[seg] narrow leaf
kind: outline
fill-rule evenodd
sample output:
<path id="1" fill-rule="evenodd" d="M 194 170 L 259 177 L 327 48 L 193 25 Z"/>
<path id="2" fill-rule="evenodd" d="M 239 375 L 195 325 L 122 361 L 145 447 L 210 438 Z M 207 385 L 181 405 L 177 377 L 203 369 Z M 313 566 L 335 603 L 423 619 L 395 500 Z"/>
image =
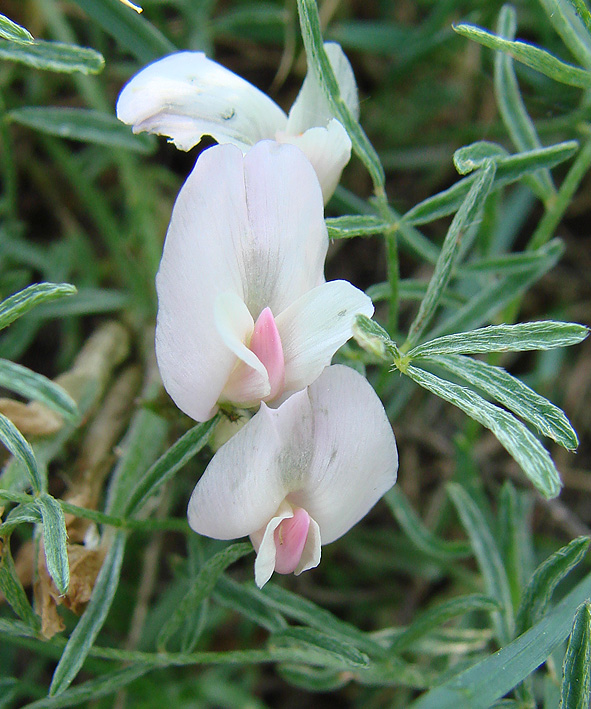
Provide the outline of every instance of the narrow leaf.
<path id="1" fill-rule="evenodd" d="M 0 536 L 10 535 L 15 528 L 22 524 L 38 524 L 42 523 L 42 518 L 36 500 L 20 504 L 13 508 L 7 516 L 4 522 L 0 524 Z"/>
<path id="2" fill-rule="evenodd" d="M 463 706 L 472 709 L 489 709 L 494 702 L 504 696 L 546 660 L 551 654 L 567 637 L 571 629 L 573 616 L 578 606 L 587 600 L 591 594 L 591 573 L 573 589 L 556 607 L 531 629 L 506 646 L 464 671 L 457 674 L 425 694 L 410 705 L 409 709 L 458 709 Z"/>
<path id="3" fill-rule="evenodd" d="M 465 175 L 481 167 L 484 167 L 486 162 L 500 158 L 508 157 L 507 150 L 501 146 L 497 144 L 484 141 L 479 141 L 461 148 L 455 151 L 453 158 L 454 165 L 459 174 Z"/>
<path id="4" fill-rule="evenodd" d="M 371 215 L 350 215 L 326 219 L 326 224 L 328 231 L 328 235 L 330 239 L 343 239 L 361 236 L 369 236 L 383 233 L 390 225 L 384 220 L 379 217 Z"/>
<path id="5" fill-rule="evenodd" d="M 352 142 L 354 151 L 366 167 L 372 179 L 376 193 L 382 192 L 385 181 L 384 171 L 376 152 L 359 123 L 353 115 L 340 95 L 340 89 L 329 60 L 324 48 L 316 0 L 297 0 L 298 10 L 303 41 L 309 65 L 329 102 L 331 108 L 335 116 L 345 128 Z"/>
<path id="6" fill-rule="evenodd" d="M 444 354 L 474 354 L 494 352 L 513 351 L 544 350 L 563 347 L 577 344 L 586 338 L 590 330 L 581 324 L 553 321 L 539 321 L 537 322 L 490 326 L 472 331 L 443 336 L 420 345 L 408 352 L 409 359 Z"/>
<path id="7" fill-rule="evenodd" d="M 400 301 L 409 300 L 422 300 L 427 292 L 428 282 L 420 281 L 416 279 L 403 279 L 399 281 L 399 289 L 398 293 Z M 374 303 L 389 299 L 391 292 L 390 283 L 383 282 L 375 284 L 366 289 L 366 293 Z M 456 308 L 466 303 L 466 297 L 448 288 L 442 296 L 440 301 L 442 305 Z"/>
<path id="8" fill-rule="evenodd" d="M 539 565 L 525 589 L 517 615 L 516 625 L 518 634 L 526 630 L 536 623 L 544 614 L 554 591 L 559 582 L 583 559 L 588 549 L 591 539 L 587 537 L 578 537 L 557 551 Z"/>
<path id="9" fill-rule="evenodd" d="M 486 167 L 478 173 L 475 180 L 462 205 L 455 216 L 445 238 L 440 255 L 437 262 L 424 299 L 421 303 L 419 311 L 410 328 L 407 342 L 409 347 L 414 346 L 431 319 L 447 286 L 453 270 L 456 264 L 461 241 L 466 231 L 472 224 L 480 211 L 489 192 L 495 175 L 495 164 L 491 161 Z"/>
<path id="10" fill-rule="evenodd" d="M 282 588 L 272 583 L 268 583 L 260 593 L 261 599 L 271 607 L 279 611 L 284 615 L 306 624 L 313 628 L 330 634 L 331 638 L 340 640 L 372 655 L 383 655 L 384 649 L 368 635 L 354 626 L 341 620 L 328 611 L 299 595 Z"/>
<path id="11" fill-rule="evenodd" d="M 579 444 L 576 433 L 562 410 L 500 367 L 492 366 L 485 362 L 460 355 L 429 356 L 429 361 L 480 389 L 521 418 L 534 426 L 541 434 L 550 438 L 569 450 L 575 450 Z"/>
<path id="12" fill-rule="evenodd" d="M 272 633 L 280 631 L 286 628 L 287 624 L 281 613 L 270 607 L 260 596 L 260 591 L 248 584 L 240 584 L 223 574 L 218 580 L 214 590 L 214 598 L 216 602 L 241 614 Z"/>
<path id="13" fill-rule="evenodd" d="M 113 543 L 105 559 L 96 581 L 89 604 L 72 633 L 54 673 L 49 692 L 50 696 L 59 695 L 65 691 L 76 676 L 84 663 L 89 652 L 107 616 L 118 585 L 126 538 L 125 532 L 117 532 L 114 537 Z"/>
<path id="14" fill-rule="evenodd" d="M 293 659 L 298 658 L 302 662 L 346 669 L 364 667 L 368 666 L 368 657 L 348 643 L 311 628 L 295 627 L 282 631 L 271 636 L 268 642 L 268 646 L 271 651 L 279 649 L 289 649 L 293 654 Z"/>
<path id="15" fill-rule="evenodd" d="M 34 41 L 34 37 L 23 27 L 14 22 L 4 15 L 0 14 L 0 38 L 16 42 L 23 42 L 25 43 Z"/>
<path id="16" fill-rule="evenodd" d="M 579 145 L 576 141 L 568 141 L 545 148 L 533 149 L 503 158 L 494 159 L 497 169 L 492 190 L 494 191 L 513 183 L 543 168 L 550 168 L 572 157 L 578 149 Z M 428 198 L 414 207 L 403 216 L 404 224 L 417 225 L 430 222 L 453 213 L 459 208 L 478 176 L 478 172 L 464 178 L 442 192 Z"/>
<path id="17" fill-rule="evenodd" d="M 491 531 L 477 505 L 465 489 L 457 483 L 450 483 L 446 488 L 455 506 L 461 521 L 468 535 L 482 574 L 488 594 L 497 600 L 500 607 L 495 624 L 497 632 L 497 637 L 501 645 L 506 644 L 513 636 L 513 608 L 508 580 L 501 556 Z"/>
<path id="18" fill-rule="evenodd" d="M 512 275 L 495 281 L 488 286 L 483 287 L 479 292 L 472 296 L 466 304 L 457 310 L 433 329 L 430 334 L 433 337 L 447 333 L 453 333 L 464 330 L 470 330 L 489 322 L 504 308 L 527 290 L 556 264 L 564 251 L 564 247 L 561 241 L 556 239 L 540 248 L 535 252 L 543 258 L 528 271 Z"/>
<path id="19" fill-rule="evenodd" d="M 546 51 L 536 46 L 520 40 L 514 41 L 507 40 L 476 26 L 465 24 L 454 25 L 454 30 L 459 34 L 472 40 L 478 42 L 491 49 L 506 52 L 516 60 L 521 62 L 533 69 L 561 83 L 581 88 L 591 88 L 591 75 L 585 70 L 562 61 Z"/>
<path id="20" fill-rule="evenodd" d="M 426 554 L 440 561 L 450 561 L 471 556 L 471 548 L 469 544 L 462 542 L 450 542 L 442 540 L 434 535 L 422 522 L 416 514 L 402 491 L 395 486 L 386 493 L 384 499 L 400 526 L 413 543 Z"/>
<path id="21" fill-rule="evenodd" d="M 185 434 L 154 463 L 138 481 L 126 504 L 126 514 L 131 515 L 162 485 L 199 452 L 207 443 L 222 415 L 218 414 L 208 422 L 198 424 Z"/>
<path id="22" fill-rule="evenodd" d="M 35 493 L 40 493 L 44 485 L 32 448 L 15 426 L 6 416 L 0 414 L 0 440 L 14 457 L 23 465 L 29 477 L 29 482 Z"/>
<path id="23" fill-rule="evenodd" d="M 562 683 L 560 709 L 588 709 L 590 701 L 591 687 L 591 603 L 587 601 L 577 609 L 563 664 L 563 678 Z"/>
<path id="24" fill-rule="evenodd" d="M 96 74 L 102 71 L 105 62 L 101 54 L 92 49 L 62 43 L 37 40 L 26 43 L 15 43 L 0 39 L 0 59 L 12 61 L 37 69 L 55 72 L 69 73 L 78 72 L 85 74 Z"/>
<path id="25" fill-rule="evenodd" d="M 561 483 L 560 477 L 549 454 L 527 428 L 508 412 L 490 403 L 469 389 L 449 382 L 411 365 L 404 372 L 416 383 L 459 408 L 471 417 L 493 432 L 503 446 L 518 463 L 536 488 L 547 498 L 552 498 L 559 494 Z"/>
<path id="26" fill-rule="evenodd" d="M 28 287 L 23 290 L 16 293 L 0 303 L 0 329 L 5 328 L 15 320 L 42 303 L 49 302 L 65 296 L 72 295 L 77 292 L 75 286 L 68 284 L 39 283 Z"/>
<path id="27" fill-rule="evenodd" d="M 0 359 L 0 386 L 17 393 L 22 396 L 45 404 L 68 420 L 75 422 L 78 418 L 78 411 L 76 403 L 65 390 L 44 376 L 36 373 L 23 366 L 4 359 Z"/>
<path id="28" fill-rule="evenodd" d="M 201 603 L 210 596 L 217 581 L 228 566 L 247 554 L 251 553 L 253 549 L 251 543 L 236 543 L 227 547 L 210 558 L 203 566 L 193 581 L 189 590 L 177 607 L 174 613 L 160 631 L 157 644 L 159 650 L 164 651 L 169 638 L 183 625 L 187 617 L 196 613 Z M 184 651 L 190 652 L 192 648 L 185 648 Z"/>
<path id="29" fill-rule="evenodd" d="M 587 68 L 591 69 L 591 36 L 580 18 L 579 14 L 567 0 L 539 0 L 556 31 L 577 61 Z"/>
<path id="30" fill-rule="evenodd" d="M 25 591 L 16 571 L 11 553 L 8 539 L 0 539 L 0 590 L 11 607 L 21 620 L 26 624 L 26 628 L 21 628 L 26 635 L 37 633 L 40 625 L 38 616 L 34 612 L 30 604 Z M 0 625 L 0 633 L 5 631 Z"/>
<path id="31" fill-rule="evenodd" d="M 153 135 L 134 135 L 129 127 L 125 125 L 113 115 L 93 110 L 74 108 L 52 107 L 23 107 L 9 112 L 6 117 L 11 121 L 32 128 L 41 132 L 67 139 L 125 149 L 144 154 L 153 152 L 156 147 L 156 141 Z"/>
<path id="32" fill-rule="evenodd" d="M 396 637 L 389 649 L 390 652 L 398 653 L 407 649 L 420 638 L 435 630 L 439 630 L 442 624 L 457 616 L 462 616 L 474 611 L 497 612 L 501 609 L 497 600 L 481 594 L 473 594 L 448 601 L 426 611 L 413 621 L 411 625 Z"/>
<path id="33" fill-rule="evenodd" d="M 75 315 L 83 315 L 116 311 L 124 309 L 129 305 L 130 299 L 128 294 L 120 290 L 86 287 L 82 287 L 72 298 L 43 304 L 34 312 L 34 317 L 44 318 L 53 317 L 65 317 Z"/>
<path id="34" fill-rule="evenodd" d="M 120 670 L 111 671 L 104 675 L 77 685 L 68 689 L 58 696 L 42 698 L 27 705 L 27 709 L 63 709 L 67 707 L 80 707 L 86 702 L 95 703 L 99 698 L 111 695 L 154 669 L 153 666 L 142 663 L 128 666 Z"/>
<path id="35" fill-rule="evenodd" d="M 497 52 L 495 58 L 495 93 L 502 119 L 517 149 L 521 151 L 536 150 L 542 147 L 534 125 L 529 116 L 522 100 L 514 70 L 511 56 L 503 52 Z M 546 201 L 556 193 L 549 170 L 545 168 L 529 176 L 530 185 L 539 196 Z M 509 40 L 514 40 L 516 28 L 515 10 L 509 5 L 504 5 L 501 9 L 497 26 L 497 33 L 502 37 Z"/>
<path id="36" fill-rule="evenodd" d="M 43 525 L 44 544 L 47 570 L 61 595 L 68 591 L 70 577 L 67 547 L 67 536 L 64 513 L 57 500 L 48 494 L 44 492 L 37 500 L 37 504 L 42 517 Z"/>
<path id="37" fill-rule="evenodd" d="M 95 22 L 117 41 L 121 47 L 127 50 L 143 65 L 147 64 L 159 58 L 177 51 L 177 47 L 153 25 L 144 18 L 128 9 L 118 0 L 74 0 L 77 5 Z"/>

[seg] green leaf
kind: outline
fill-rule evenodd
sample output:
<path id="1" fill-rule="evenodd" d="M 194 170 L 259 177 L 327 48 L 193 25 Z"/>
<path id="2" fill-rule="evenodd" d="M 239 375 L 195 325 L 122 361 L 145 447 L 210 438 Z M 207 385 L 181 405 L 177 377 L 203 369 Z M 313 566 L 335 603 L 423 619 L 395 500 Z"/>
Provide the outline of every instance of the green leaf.
<path id="1" fill-rule="evenodd" d="M 574 57 L 587 69 L 591 68 L 591 36 L 581 20 L 579 14 L 567 0 L 539 0 L 554 28 Z"/>
<path id="2" fill-rule="evenodd" d="M 84 663 L 89 652 L 107 616 L 118 585 L 126 538 L 126 534 L 118 531 L 114 536 L 113 543 L 104 561 L 95 583 L 91 598 L 87 607 L 71 635 L 54 673 L 49 691 L 50 696 L 60 695 L 65 691 L 76 676 Z"/>
<path id="3" fill-rule="evenodd" d="M 369 660 L 366 656 L 349 643 L 311 628 L 293 627 L 272 635 L 269 639 L 268 646 L 270 651 L 286 649 L 290 650 L 293 655 L 293 660 L 311 664 L 345 669 L 367 667 Z"/>
<path id="4" fill-rule="evenodd" d="M 216 602 L 241 614 L 272 633 L 282 630 L 287 627 L 287 623 L 281 614 L 271 607 L 261 598 L 259 590 L 248 584 L 240 584 L 226 576 L 221 576 L 218 580 L 214 590 L 214 598 Z"/>
<path id="5" fill-rule="evenodd" d="M 7 118 L 16 123 L 32 128 L 41 132 L 67 139 L 119 148 L 145 154 L 153 152 L 156 147 L 156 141 L 153 135 L 134 135 L 129 127 L 122 123 L 113 115 L 93 110 L 77 108 L 49 107 L 24 107 L 8 112 Z"/>
<path id="6" fill-rule="evenodd" d="M 591 13 L 588 8 L 585 0 L 571 0 L 571 2 L 576 11 L 577 15 L 581 18 L 588 32 L 591 36 Z"/>
<path id="7" fill-rule="evenodd" d="M 346 685 L 349 680 L 347 673 L 329 668 L 323 668 L 292 664 L 280 664 L 277 668 L 278 675 L 287 683 L 310 692 L 328 692 L 336 690 Z"/>
<path id="8" fill-rule="evenodd" d="M 412 380 L 441 398 L 453 404 L 494 433 L 500 442 L 521 467 L 534 486 L 547 498 L 552 498 L 559 494 L 561 485 L 560 477 L 549 454 L 525 426 L 508 412 L 490 403 L 469 389 L 449 382 L 411 365 L 404 371 Z"/>
<path id="9" fill-rule="evenodd" d="M 488 709 L 497 700 L 505 695 L 545 661 L 551 654 L 567 637 L 571 629 L 573 616 L 579 604 L 586 601 L 591 594 L 591 573 L 569 593 L 556 607 L 531 629 L 503 648 L 431 690 L 410 705 L 409 709 L 457 709 L 462 706 L 472 709 Z"/>
<path id="10" fill-rule="evenodd" d="M 534 125 L 529 116 L 522 100 L 513 66 L 513 60 L 507 53 L 497 52 L 495 58 L 495 92 L 502 119 L 517 149 L 521 151 L 536 150 L 542 147 Z M 532 188 L 544 201 L 548 201 L 556 192 L 548 167 L 528 176 L 529 184 Z M 497 33 L 502 37 L 510 40 L 514 39 L 516 28 L 515 10 L 510 5 L 504 5 L 501 10 L 497 26 Z"/>
<path id="11" fill-rule="evenodd" d="M 507 150 L 498 144 L 485 141 L 479 141 L 461 148 L 455 151 L 453 158 L 454 165 L 459 174 L 465 175 L 479 168 L 484 167 L 488 161 L 508 157 Z"/>
<path id="12" fill-rule="evenodd" d="M 49 302 L 65 296 L 74 295 L 77 291 L 75 286 L 65 283 L 60 284 L 46 283 L 40 283 L 32 285 L 2 301 L 0 304 L 0 329 L 5 328 L 15 320 L 42 303 Z"/>
<path id="13" fill-rule="evenodd" d="M 530 270 L 503 278 L 495 281 L 488 286 L 483 287 L 479 292 L 472 296 L 468 302 L 433 329 L 430 333 L 431 337 L 448 333 L 453 333 L 478 327 L 490 321 L 504 308 L 525 292 L 557 263 L 564 250 L 562 242 L 556 239 L 540 248 L 535 252 L 542 257 L 538 264 L 533 264 Z"/>
<path id="14" fill-rule="evenodd" d="M 96 74 L 102 71 L 105 62 L 101 54 L 92 49 L 62 43 L 37 40 L 26 43 L 15 43 L 0 39 L 0 58 L 24 64 L 32 68 L 49 71 L 67 73 L 80 72 L 84 74 Z"/>
<path id="15" fill-rule="evenodd" d="M 0 13 L 0 38 L 16 42 L 22 42 L 26 43 L 34 41 L 34 37 L 23 27 L 14 22 L 4 15 Z"/>
<path id="16" fill-rule="evenodd" d="M 474 611 L 497 612 L 501 609 L 497 600 L 481 594 L 473 594 L 452 599 L 426 611 L 413 621 L 411 625 L 400 633 L 394 640 L 389 649 L 390 652 L 398 653 L 408 649 L 415 641 L 435 630 L 439 630 L 442 624 L 457 616 L 462 616 Z"/>
<path id="17" fill-rule="evenodd" d="M 333 218 L 326 218 L 326 224 L 328 231 L 328 235 L 330 239 L 343 239 L 361 236 L 369 236 L 383 233 L 390 225 L 383 219 L 379 217 L 371 215 L 350 215 Z"/>
<path id="18" fill-rule="evenodd" d="M 500 607 L 495 622 L 497 637 L 501 645 L 506 644 L 513 636 L 513 609 L 509 583 L 500 552 L 496 544 L 492 533 L 482 513 L 468 492 L 460 485 L 456 483 L 450 483 L 446 488 L 455 506 L 461 521 L 468 535 L 484 580 L 487 593 L 497 601 Z"/>
<path id="19" fill-rule="evenodd" d="M 524 590 L 516 621 L 518 635 L 532 626 L 543 616 L 557 585 L 584 557 L 588 549 L 591 539 L 587 537 L 578 537 L 557 551 L 538 566 L 528 584 Z"/>
<path id="20" fill-rule="evenodd" d="M 42 698 L 27 705 L 27 709 L 63 709 L 67 707 L 80 707 L 86 702 L 94 703 L 97 699 L 111 695 L 154 669 L 150 666 L 145 664 L 134 664 L 119 670 L 111 671 L 104 675 L 77 685 L 67 690 L 58 696 Z"/>
<path id="21" fill-rule="evenodd" d="M 497 190 L 543 168 L 550 168 L 572 157 L 580 145 L 575 141 L 567 141 L 545 148 L 533 149 L 503 158 L 496 158 L 494 162 L 497 168 L 495 180 L 491 190 Z M 430 222 L 453 213 L 459 208 L 478 176 L 478 172 L 459 181 L 446 190 L 428 198 L 411 209 L 403 217 L 404 223 L 411 225 L 417 225 Z"/>
<path id="22" fill-rule="evenodd" d="M 331 638 L 342 641 L 372 655 L 384 655 L 384 648 L 368 635 L 354 626 L 341 620 L 328 611 L 318 606 L 311 601 L 278 586 L 273 583 L 269 583 L 258 593 L 263 601 L 286 616 L 329 634 Z"/>
<path id="23" fill-rule="evenodd" d="M 175 632 L 185 623 L 187 618 L 198 612 L 199 607 L 211 594 L 216 583 L 227 567 L 253 550 L 251 543 L 236 543 L 227 547 L 213 556 L 206 562 L 192 581 L 190 589 L 178 605 L 175 611 L 166 624 L 162 627 L 158 636 L 157 646 L 160 651 L 164 651 L 168 641 Z M 185 647 L 183 651 L 190 652 L 193 648 Z M 195 637 L 195 642 L 199 639 Z"/>
<path id="24" fill-rule="evenodd" d="M 65 594 L 68 590 L 70 578 L 67 545 L 67 536 L 64 513 L 57 500 L 48 494 L 44 492 L 37 500 L 37 504 L 42 517 L 45 555 L 46 559 L 47 570 L 61 595 Z"/>
<path id="25" fill-rule="evenodd" d="M 196 425 L 185 434 L 154 463 L 138 481 L 126 502 L 126 514 L 130 516 L 141 507 L 148 498 L 201 450 L 207 443 L 221 417 L 218 412 L 210 421 Z"/>
<path id="26" fill-rule="evenodd" d="M 406 300 L 422 300 L 426 294 L 428 283 L 414 279 L 403 279 L 399 281 L 399 298 L 401 301 Z M 366 293 L 374 303 L 389 299 L 391 292 L 390 283 L 383 282 L 375 284 L 366 289 Z M 458 307 L 466 303 L 466 298 L 462 295 L 447 288 L 441 298 L 440 304 L 451 307 Z"/>
<path id="27" fill-rule="evenodd" d="M 0 590 L 13 610 L 22 620 L 26 625 L 26 630 L 22 628 L 26 635 L 35 634 L 38 630 L 40 625 L 38 616 L 34 612 L 30 604 L 25 591 L 16 571 L 11 553 L 8 539 L 0 540 L 1 544 L 0 569 Z M 5 631 L 0 625 L 0 633 Z"/>
<path id="28" fill-rule="evenodd" d="M 315 76 L 327 98 L 334 115 L 345 128 L 352 142 L 354 151 L 366 167 L 372 179 L 376 193 L 382 192 L 385 181 L 384 171 L 378 156 L 359 123 L 353 115 L 340 95 L 340 89 L 329 60 L 324 48 L 316 0 L 297 0 L 298 10 L 303 41 L 309 66 Z"/>
<path id="29" fill-rule="evenodd" d="M 38 524 L 42 523 L 42 518 L 36 500 L 19 504 L 10 511 L 5 520 L 0 526 L 0 535 L 10 535 L 15 528 L 21 524 L 29 523 L 30 524 Z"/>
<path id="30" fill-rule="evenodd" d="M 586 338 L 589 333 L 588 328 L 580 324 L 555 321 L 537 321 L 537 322 L 490 326 L 472 331 L 443 336 L 420 345 L 409 351 L 407 356 L 411 359 L 443 354 L 474 354 L 494 352 L 513 351 L 545 350 L 577 344 Z"/>
<path id="31" fill-rule="evenodd" d="M 477 42 L 491 49 L 505 52 L 516 60 L 545 75 L 561 83 L 585 89 L 591 88 L 591 74 L 585 70 L 562 61 L 543 49 L 523 41 L 512 41 L 504 39 L 481 28 L 466 24 L 454 25 L 454 30 L 460 35 Z"/>
<path id="32" fill-rule="evenodd" d="M 591 603 L 587 601 L 577 609 L 563 664 L 563 677 L 561 691 L 560 709 L 588 709 L 590 700 L 591 680 Z"/>
<path id="33" fill-rule="evenodd" d="M 457 277 L 463 278 L 472 277 L 475 275 L 484 275 L 493 274 L 502 277 L 517 274 L 529 275 L 532 269 L 544 263 L 547 259 L 547 252 L 540 250 L 532 252 L 511 253 L 498 256 L 476 259 L 468 263 L 463 264 L 457 271 Z"/>
<path id="34" fill-rule="evenodd" d="M 36 373 L 23 366 L 4 359 L 0 359 L 0 386 L 17 393 L 23 397 L 32 399 L 43 403 L 64 417 L 72 422 L 77 421 L 78 417 L 77 405 L 67 392 L 58 385 L 42 375 Z"/>
<path id="35" fill-rule="evenodd" d="M 119 290 L 87 287 L 81 287 L 73 297 L 64 300 L 42 304 L 34 313 L 34 317 L 44 318 L 55 317 L 65 317 L 75 315 L 84 315 L 116 311 L 125 309 L 130 303 L 130 298 L 129 294 Z"/>
<path id="36" fill-rule="evenodd" d="M 424 299 L 421 303 L 418 313 L 410 327 L 407 342 L 409 348 L 415 344 L 433 316 L 442 295 L 448 284 L 459 255 L 459 249 L 462 238 L 467 230 L 476 219 L 492 186 L 496 170 L 494 162 L 489 162 L 485 168 L 477 174 L 476 178 L 462 205 L 455 216 L 446 235 L 445 239 Z"/>
<path id="37" fill-rule="evenodd" d="M 500 367 L 492 366 L 485 362 L 460 355 L 430 356 L 429 361 L 480 389 L 521 418 L 534 426 L 541 434 L 550 438 L 569 450 L 575 450 L 579 444 L 576 433 L 562 410 Z"/>
<path id="38" fill-rule="evenodd" d="M 95 22 L 107 33 L 117 40 L 121 47 L 128 50 L 142 65 L 147 64 L 164 56 L 178 51 L 175 45 L 167 38 L 153 25 L 141 16 L 125 7 L 119 0 L 73 0 L 77 5 Z"/>
<path id="39" fill-rule="evenodd" d="M 44 486 L 44 482 L 32 449 L 29 444 L 10 420 L 2 414 L 0 414 L 0 440 L 14 457 L 21 463 L 28 474 L 30 484 L 35 493 L 39 494 L 42 490 Z"/>
<path id="40" fill-rule="evenodd" d="M 415 546 L 428 555 L 440 561 L 454 561 L 471 555 L 471 548 L 469 544 L 462 542 L 450 542 L 442 540 L 434 535 L 421 521 L 412 508 L 402 490 L 395 486 L 386 493 L 384 499 L 400 526 Z"/>

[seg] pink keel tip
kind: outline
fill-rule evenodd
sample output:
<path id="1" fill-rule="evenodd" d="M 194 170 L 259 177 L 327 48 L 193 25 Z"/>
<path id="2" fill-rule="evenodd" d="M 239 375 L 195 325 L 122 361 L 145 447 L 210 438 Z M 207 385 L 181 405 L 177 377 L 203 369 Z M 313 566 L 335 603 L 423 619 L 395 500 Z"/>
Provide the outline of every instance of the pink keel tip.
<path id="1" fill-rule="evenodd" d="M 285 364 L 281 339 L 272 312 L 267 306 L 260 314 L 255 324 L 252 336 L 250 341 L 249 348 L 258 358 L 267 370 L 271 390 L 265 400 L 272 400 L 282 392 L 285 378 Z"/>
<path id="2" fill-rule="evenodd" d="M 300 561 L 307 538 L 310 524 L 310 518 L 307 512 L 301 508 L 295 508 L 293 517 L 289 518 L 283 520 L 274 533 L 274 538 L 276 550 L 275 567 L 276 572 L 282 574 L 289 574 L 295 571 Z"/>

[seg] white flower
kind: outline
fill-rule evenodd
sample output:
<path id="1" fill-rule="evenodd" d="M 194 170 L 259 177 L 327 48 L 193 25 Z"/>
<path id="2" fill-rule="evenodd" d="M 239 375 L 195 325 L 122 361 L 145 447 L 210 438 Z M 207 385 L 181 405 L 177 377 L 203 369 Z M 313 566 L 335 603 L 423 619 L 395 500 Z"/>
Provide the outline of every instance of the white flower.
<path id="1" fill-rule="evenodd" d="M 363 517 L 395 482 L 398 464 L 395 438 L 381 402 L 366 379 L 348 367 L 336 365 L 326 368 L 320 377 L 306 389 L 293 395 L 275 410 L 262 404 L 258 413 L 216 453 L 194 490 L 188 508 L 188 522 L 196 532 L 217 539 L 232 539 L 249 535 L 256 550 L 255 581 L 260 588 L 268 581 L 273 572 L 298 574 L 319 564 L 321 552 L 320 547 L 339 538 Z"/>
<path id="2" fill-rule="evenodd" d="M 199 52 L 179 52 L 152 63 L 136 75 L 123 89 L 117 102 L 117 115 L 120 120 L 133 126 L 134 133 L 145 131 L 169 136 L 179 150 L 188 150 L 200 142 L 203 135 L 211 135 L 217 142 L 234 144 L 245 152 L 259 140 L 272 139 L 297 145 L 313 164 L 322 187 L 325 203 L 333 194 L 343 169 L 350 159 L 351 142 L 343 126 L 334 118 L 326 98 L 312 71 L 308 72 L 300 92 L 287 117 L 275 102 L 251 84 Z M 359 112 L 357 89 L 352 69 L 340 46 L 334 43 L 326 43 L 325 48 L 339 84 L 341 96 L 356 117 Z"/>
<path id="3" fill-rule="evenodd" d="M 281 398 L 312 383 L 328 364 L 336 350 L 351 337 L 354 318 L 359 312 L 371 317 L 374 308 L 369 298 L 346 281 L 324 282 L 323 270 L 328 244 L 320 187 L 312 167 L 299 148 L 270 141 L 260 142 L 245 155 L 233 145 L 217 145 L 204 152 L 184 185 L 175 204 L 156 281 L 159 305 L 156 332 L 156 355 L 165 387 L 179 408 L 197 421 L 206 421 L 216 412 L 218 400 L 246 407 Z"/>

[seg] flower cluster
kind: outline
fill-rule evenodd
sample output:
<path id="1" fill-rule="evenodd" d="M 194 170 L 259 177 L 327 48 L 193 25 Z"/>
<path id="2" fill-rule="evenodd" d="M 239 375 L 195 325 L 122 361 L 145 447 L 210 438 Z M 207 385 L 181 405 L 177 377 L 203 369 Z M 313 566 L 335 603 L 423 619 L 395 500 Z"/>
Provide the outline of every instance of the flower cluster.
<path id="1" fill-rule="evenodd" d="M 373 305 L 367 296 L 347 281 L 324 282 L 324 265 L 328 244 L 323 208 L 350 157 L 351 143 L 344 128 L 334 117 L 311 71 L 288 116 L 262 92 L 200 53 L 181 52 L 150 65 L 131 80 L 119 95 L 118 117 L 136 130 L 169 135 L 177 147 L 188 150 L 208 134 L 221 143 L 203 152 L 175 202 L 156 281 L 158 296 L 156 355 L 165 387 L 179 408 L 197 421 L 208 421 L 222 405 L 259 411 L 215 454 L 194 491 L 188 509 L 189 524 L 197 532 L 221 540 L 249 535 L 257 552 L 254 580 L 261 588 L 274 572 L 298 574 L 319 564 L 321 546 L 340 537 L 358 521 L 395 482 L 398 461 L 394 436 L 381 402 L 365 378 L 348 367 L 330 364 L 333 355 L 351 336 L 356 314 L 373 315 Z M 359 110 L 352 69 L 338 44 L 325 45 L 344 97 L 353 111 Z"/>

